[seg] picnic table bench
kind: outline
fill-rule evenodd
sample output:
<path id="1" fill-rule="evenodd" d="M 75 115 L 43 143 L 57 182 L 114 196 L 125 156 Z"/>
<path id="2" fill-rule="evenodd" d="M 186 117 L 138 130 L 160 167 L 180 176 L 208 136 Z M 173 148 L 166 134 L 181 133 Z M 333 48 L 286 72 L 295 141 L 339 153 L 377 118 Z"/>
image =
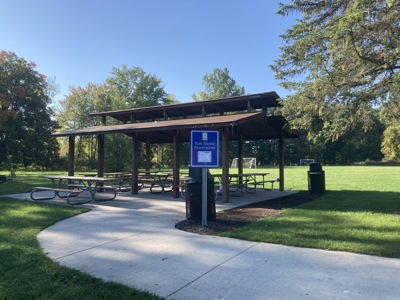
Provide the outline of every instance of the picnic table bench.
<path id="1" fill-rule="evenodd" d="M 36 201 L 45 200 L 50 200 L 55 198 L 56 196 L 60 198 L 66 198 L 67 203 L 71 205 L 82 204 L 87 203 L 91 201 L 91 199 L 87 199 L 78 201 L 73 201 L 69 198 L 78 196 L 78 195 L 85 190 L 81 189 L 68 189 L 60 188 L 40 187 L 34 187 L 30 195 L 31 199 Z M 35 197 L 34 195 L 39 192 L 49 192 L 47 191 L 54 192 L 54 195 L 49 196 Z M 60 193 L 64 193 L 67 195 L 60 195 Z"/>
<path id="2" fill-rule="evenodd" d="M 255 180 L 247 183 L 249 187 L 250 186 L 254 186 L 254 190 L 256 190 L 257 186 L 263 186 L 261 187 L 265 190 L 273 190 L 273 187 L 274 183 L 278 182 L 281 180 L 278 178 L 276 179 L 267 179 L 269 180 L 264 179 L 259 181 L 260 180 Z M 265 184 L 267 183 L 271 184 L 271 189 L 265 188 Z"/>
<path id="3" fill-rule="evenodd" d="M 8 178 L 4 175 L 0 175 L 0 184 L 4 183 L 8 181 L 12 181 L 12 179 L 10 178 Z"/>
<path id="4" fill-rule="evenodd" d="M 265 190 L 270 190 L 264 187 L 266 183 L 271 183 L 271 191 L 273 188 L 273 184 L 279 181 L 279 179 L 266 179 L 266 177 L 270 173 L 265 173 L 251 172 L 253 173 L 233 174 L 228 175 L 229 192 L 234 194 L 231 196 L 243 196 L 245 191 L 248 193 L 255 193 L 257 189 L 261 187 Z M 217 178 L 222 185 L 222 174 L 213 174 L 213 176 Z"/>

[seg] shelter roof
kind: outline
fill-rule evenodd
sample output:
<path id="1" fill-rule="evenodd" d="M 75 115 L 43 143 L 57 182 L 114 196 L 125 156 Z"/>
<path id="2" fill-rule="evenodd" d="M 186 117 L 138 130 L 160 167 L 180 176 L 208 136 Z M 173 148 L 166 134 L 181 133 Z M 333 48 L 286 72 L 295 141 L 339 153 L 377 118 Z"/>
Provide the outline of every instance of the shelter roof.
<path id="1" fill-rule="evenodd" d="M 279 97 L 276 92 L 267 92 L 265 93 L 261 93 L 235 97 L 194 102 L 183 103 L 167 105 L 112 111 L 93 113 L 90 116 L 112 117 L 122 122 L 127 122 L 164 119 L 171 118 L 184 118 L 194 116 L 202 116 L 216 114 L 220 114 L 220 115 L 231 112 L 247 111 L 248 112 L 255 110 L 261 109 L 265 111 L 268 108 L 282 106 L 278 101 Z"/>
<path id="2" fill-rule="evenodd" d="M 202 117 L 186 119 L 146 122 L 140 122 L 114 125 L 96 126 L 65 132 L 59 132 L 52 135 L 56 137 L 86 135 L 120 133 L 126 134 L 133 137 L 136 137 L 143 141 L 149 141 L 153 143 L 168 143 L 172 142 L 173 134 L 178 131 L 181 141 L 190 141 L 190 130 L 196 129 L 199 130 L 216 130 L 227 126 L 230 130 L 230 139 L 235 140 L 242 136 L 246 140 L 269 139 L 279 138 L 281 131 L 287 122 L 282 116 L 275 116 L 267 117 L 265 112 L 252 112 L 254 113 L 235 114 L 219 116 Z M 291 137 L 289 133 L 284 131 L 285 137 Z"/>
<path id="3" fill-rule="evenodd" d="M 246 140 L 269 139 L 279 138 L 283 131 L 284 137 L 298 137 L 290 134 L 286 126 L 287 122 L 283 116 L 267 116 L 269 108 L 281 106 L 278 100 L 279 96 L 274 92 L 263 93 L 197 102 L 183 103 L 168 105 L 95 113 L 90 116 L 99 116 L 103 118 L 111 117 L 124 124 L 95 126 L 71 131 L 54 133 L 55 137 L 120 133 L 137 138 L 145 142 L 158 143 L 171 143 L 174 135 L 178 133 L 180 141 L 190 141 L 190 131 L 194 129 L 201 130 L 218 130 L 228 127 L 230 131 L 229 139 L 236 140 L 242 137 Z"/>

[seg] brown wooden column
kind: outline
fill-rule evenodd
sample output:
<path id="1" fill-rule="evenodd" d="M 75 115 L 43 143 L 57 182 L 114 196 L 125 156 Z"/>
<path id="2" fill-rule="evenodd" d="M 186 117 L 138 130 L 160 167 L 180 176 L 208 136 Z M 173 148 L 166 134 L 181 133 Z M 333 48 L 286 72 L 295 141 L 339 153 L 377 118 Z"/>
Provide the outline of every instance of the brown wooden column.
<path id="1" fill-rule="evenodd" d="M 227 127 L 221 130 L 221 152 L 222 159 L 221 157 L 222 165 L 222 196 L 223 202 L 229 202 L 229 131 Z"/>
<path id="2" fill-rule="evenodd" d="M 131 181 L 132 189 L 131 191 L 133 196 L 138 194 L 138 183 L 139 185 L 138 178 L 138 173 L 139 167 L 138 169 L 139 163 L 138 165 L 139 151 L 139 141 L 137 137 L 132 137 L 132 183 Z"/>
<path id="3" fill-rule="evenodd" d="M 74 155 L 75 149 L 75 136 L 69 136 L 68 139 L 69 139 L 68 158 L 68 176 L 74 176 L 75 157 L 75 153 Z"/>
<path id="4" fill-rule="evenodd" d="M 180 152 L 179 135 L 179 131 L 176 131 L 173 136 L 173 183 L 172 195 L 173 193 L 173 198 L 179 198 L 179 185 L 180 181 L 179 177 L 180 169 Z"/>
<path id="5" fill-rule="evenodd" d="M 105 135 L 103 134 L 99 134 L 98 137 L 98 165 L 97 176 L 99 177 L 103 177 L 104 175 L 105 154 Z M 105 126 L 106 124 L 106 117 L 104 116 L 102 116 L 102 125 Z M 99 183 L 100 186 L 102 186 L 102 183 Z"/>
<path id="6" fill-rule="evenodd" d="M 145 170 L 148 171 L 150 170 L 151 153 L 150 143 L 149 139 L 148 141 L 147 139 L 145 152 L 146 158 Z"/>
<path id="7" fill-rule="evenodd" d="M 280 177 L 279 185 L 279 189 L 280 191 L 284 191 L 284 136 L 282 131 L 279 140 L 279 179 Z"/>
<path id="8" fill-rule="evenodd" d="M 98 137 L 98 168 L 97 173 L 98 177 L 103 177 L 104 175 L 104 169 L 105 151 L 105 138 L 104 134 L 99 134 Z"/>
<path id="9" fill-rule="evenodd" d="M 243 174 L 243 136 L 241 135 L 238 141 L 238 172 L 239 174 Z"/>

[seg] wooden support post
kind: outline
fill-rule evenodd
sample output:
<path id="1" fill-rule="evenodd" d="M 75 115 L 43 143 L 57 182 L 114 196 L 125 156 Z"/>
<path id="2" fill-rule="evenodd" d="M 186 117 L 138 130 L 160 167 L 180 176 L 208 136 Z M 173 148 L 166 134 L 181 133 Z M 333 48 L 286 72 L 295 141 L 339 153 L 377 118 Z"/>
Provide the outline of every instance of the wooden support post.
<path id="1" fill-rule="evenodd" d="M 150 142 L 151 141 L 147 140 L 146 145 L 146 150 L 145 148 L 146 154 L 145 152 L 146 156 L 146 160 L 145 169 L 146 171 L 150 171 L 150 167 L 151 153 Z"/>
<path id="2" fill-rule="evenodd" d="M 239 174 L 243 174 L 243 135 L 240 135 L 240 138 L 238 140 L 238 172 Z"/>
<path id="3" fill-rule="evenodd" d="M 180 170 L 180 158 L 179 137 L 179 131 L 175 131 L 173 137 L 173 184 L 172 182 L 173 188 L 172 193 L 173 198 L 179 198 L 179 186 L 180 180 L 179 176 Z"/>
<path id="4" fill-rule="evenodd" d="M 137 137 L 133 137 L 132 140 L 132 179 L 131 186 L 132 184 L 132 188 L 131 192 L 133 196 L 138 194 L 138 183 L 139 185 L 138 178 L 138 173 L 139 167 L 138 169 L 139 145 L 139 141 Z"/>
<path id="5" fill-rule="evenodd" d="M 247 112 L 252 112 L 252 107 L 249 99 L 247 102 Z"/>
<path id="6" fill-rule="evenodd" d="M 230 128 L 226 127 L 221 130 L 221 143 L 222 157 L 221 162 L 222 160 L 222 198 L 223 202 L 229 202 L 229 129 Z"/>
<path id="7" fill-rule="evenodd" d="M 243 174 L 243 135 L 240 135 L 240 137 L 238 140 L 238 172 L 239 174 Z M 242 186 L 243 182 L 243 178 L 241 177 L 239 177 L 239 185 Z"/>
<path id="8" fill-rule="evenodd" d="M 104 169 L 105 151 L 105 138 L 104 134 L 99 134 L 98 137 L 98 168 L 97 173 L 98 177 L 103 177 L 104 175 Z"/>
<path id="9" fill-rule="evenodd" d="M 279 140 L 279 176 L 280 180 L 279 183 L 279 189 L 280 191 L 284 191 L 284 137 L 283 132 L 282 130 Z"/>
<path id="10" fill-rule="evenodd" d="M 75 148 L 75 136 L 69 136 L 68 139 L 69 139 L 68 158 L 68 176 L 74 176 L 75 154 L 74 156 Z"/>

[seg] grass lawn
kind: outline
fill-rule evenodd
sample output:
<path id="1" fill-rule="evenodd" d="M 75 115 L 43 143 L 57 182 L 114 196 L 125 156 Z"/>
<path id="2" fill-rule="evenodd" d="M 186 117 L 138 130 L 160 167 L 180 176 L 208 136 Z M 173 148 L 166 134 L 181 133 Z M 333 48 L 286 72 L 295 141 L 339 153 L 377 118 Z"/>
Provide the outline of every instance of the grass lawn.
<path id="1" fill-rule="evenodd" d="M 155 296 L 129 288 L 120 284 L 105 282 L 74 270 L 63 267 L 49 259 L 42 251 L 36 238 L 37 234 L 45 228 L 61 220 L 86 211 L 82 208 L 43 204 L 15 200 L 5 197 L 0 199 L 0 276 L 0 299 L 162 299 Z"/>
<path id="2" fill-rule="evenodd" d="M 305 247 L 344 251 L 390 257 L 400 258 L 400 167 L 373 166 L 331 167 L 324 167 L 327 193 L 318 199 L 292 209 L 285 209 L 279 216 L 266 218 L 248 226 L 225 235 L 230 237 L 258 241 Z M 0 299 L 79 299 L 160 299 L 149 294 L 140 292 L 118 284 L 107 283 L 76 271 L 62 267 L 52 261 L 42 252 L 36 237 L 41 230 L 61 220 L 83 212 L 82 208 L 43 204 L 13 200 L 9 198 L 0 198 Z M 0 185 L 0 194 L 7 194 L 30 192 L 33 186 L 50 186 L 51 181 L 42 177 L 46 175 L 63 174 L 59 172 L 17 172 L 17 179 Z M 285 190 L 307 191 L 307 167 L 285 167 Z M 277 168 L 258 169 L 257 172 L 270 172 L 270 178 L 277 178 L 279 173 Z M 211 172 L 221 172 L 215 169 Z"/>
<path id="3" fill-rule="evenodd" d="M 17 171 L 16 174 L 17 176 L 11 182 L 7 182 L 0 185 L 0 195 L 4 195 L 18 193 L 31 192 L 33 187 L 38 186 L 46 186 L 51 187 L 52 185 L 51 181 L 43 176 L 49 175 L 47 176 L 54 175 L 67 175 L 67 172 L 23 172 Z M 9 176 L 4 171 L 2 174 Z"/>
<path id="4" fill-rule="evenodd" d="M 279 216 L 266 218 L 241 229 L 223 235 L 229 237 L 257 241 L 304 247 L 343 251 L 382 256 L 400 258 L 400 205 L 400 167 L 372 166 L 354 166 L 350 167 L 324 167 L 325 172 L 327 193 L 318 199 L 292 209 L 285 209 Z M 300 190 L 307 190 L 307 173 L 308 167 L 288 167 L 285 171 L 285 189 Z"/>

